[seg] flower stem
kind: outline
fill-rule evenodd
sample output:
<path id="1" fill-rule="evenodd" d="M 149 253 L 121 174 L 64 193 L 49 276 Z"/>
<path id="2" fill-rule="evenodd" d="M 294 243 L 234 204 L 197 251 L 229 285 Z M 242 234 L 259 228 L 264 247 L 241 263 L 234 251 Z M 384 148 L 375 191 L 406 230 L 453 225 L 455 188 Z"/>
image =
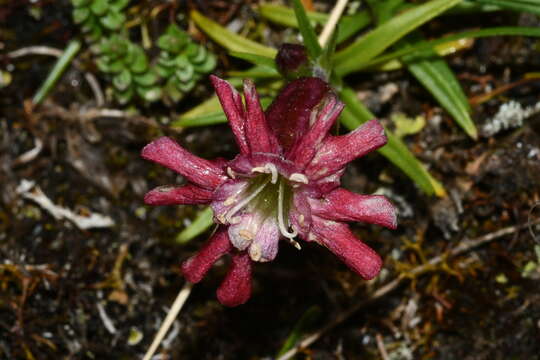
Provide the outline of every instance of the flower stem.
<path id="1" fill-rule="evenodd" d="M 178 314 L 182 308 L 190 294 L 194 284 L 190 282 L 186 282 L 185 284 L 178 294 L 173 304 L 161 326 L 153 340 L 152 344 L 151 344 L 143 358 L 143 360 L 150 360 L 154 354 L 164 337 L 176 318 Z"/>
<path id="2" fill-rule="evenodd" d="M 330 17 L 323 29 L 322 33 L 319 37 L 319 43 L 323 49 L 325 45 L 334 31 L 338 21 L 342 14 L 349 0 L 338 0 L 336 4 L 332 10 Z"/>

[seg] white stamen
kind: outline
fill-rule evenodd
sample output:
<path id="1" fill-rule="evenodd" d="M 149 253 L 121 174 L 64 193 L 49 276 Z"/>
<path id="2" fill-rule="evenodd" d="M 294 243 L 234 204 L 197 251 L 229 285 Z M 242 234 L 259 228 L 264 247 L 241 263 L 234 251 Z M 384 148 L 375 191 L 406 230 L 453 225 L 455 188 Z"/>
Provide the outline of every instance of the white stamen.
<path id="1" fill-rule="evenodd" d="M 228 206 L 229 206 L 235 203 L 236 199 L 236 197 L 235 196 L 231 196 L 225 200 L 223 204 L 223 205 Z"/>
<path id="2" fill-rule="evenodd" d="M 227 167 L 226 171 L 230 178 L 235 179 L 236 177 L 234 171 L 229 167 Z"/>
<path id="3" fill-rule="evenodd" d="M 291 239 L 295 237 L 298 233 L 293 227 L 293 232 L 289 232 L 285 225 L 284 221 L 283 210 L 283 204 L 284 200 L 283 198 L 284 188 L 283 181 L 280 181 L 279 185 L 278 198 L 278 223 L 281 234 L 285 237 Z"/>
<path id="4" fill-rule="evenodd" d="M 240 223 L 241 219 L 241 217 L 239 216 L 235 216 L 231 218 L 230 223 L 231 224 L 236 224 Z"/>
<path id="5" fill-rule="evenodd" d="M 240 210 L 245 206 L 259 194 L 266 186 L 269 183 L 270 179 L 268 179 L 254 191 L 248 196 L 246 197 L 226 213 L 225 218 L 227 222 L 231 223 L 231 218 Z"/>
<path id="6" fill-rule="evenodd" d="M 296 249 L 301 250 L 301 247 L 299 243 L 293 239 L 289 239 L 290 242 Z"/>
<path id="7" fill-rule="evenodd" d="M 271 172 L 271 183 L 273 184 L 277 183 L 278 177 L 278 173 L 277 169 L 275 165 L 271 163 L 267 163 L 265 166 L 265 169 Z"/>
<path id="8" fill-rule="evenodd" d="M 257 172 L 262 173 L 266 173 L 266 171 L 265 167 L 253 167 L 251 171 L 252 173 Z"/>
<path id="9" fill-rule="evenodd" d="M 293 173 L 289 178 L 289 180 L 302 183 L 307 184 L 309 183 L 308 178 L 303 174 L 297 173 Z"/>

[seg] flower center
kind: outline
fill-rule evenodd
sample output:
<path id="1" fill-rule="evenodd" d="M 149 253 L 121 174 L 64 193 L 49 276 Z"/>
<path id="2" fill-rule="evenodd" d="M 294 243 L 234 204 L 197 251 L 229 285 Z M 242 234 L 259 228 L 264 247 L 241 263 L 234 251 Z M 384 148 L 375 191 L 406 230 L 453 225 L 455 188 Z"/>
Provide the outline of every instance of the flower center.
<path id="1" fill-rule="evenodd" d="M 280 234 L 287 238 L 292 239 L 299 233 L 294 229 L 290 232 L 289 216 L 293 195 L 293 183 L 298 180 L 292 177 L 288 179 L 277 172 L 276 166 L 269 163 L 264 167 L 252 169 L 255 172 L 261 172 L 261 174 L 249 180 L 249 184 L 247 188 L 240 197 L 240 201 L 227 211 L 225 215 L 225 219 L 228 223 L 235 224 L 240 220 L 237 214 L 243 211 L 248 212 L 257 212 L 261 218 L 265 219 L 269 217 L 274 217 L 279 227 Z"/>

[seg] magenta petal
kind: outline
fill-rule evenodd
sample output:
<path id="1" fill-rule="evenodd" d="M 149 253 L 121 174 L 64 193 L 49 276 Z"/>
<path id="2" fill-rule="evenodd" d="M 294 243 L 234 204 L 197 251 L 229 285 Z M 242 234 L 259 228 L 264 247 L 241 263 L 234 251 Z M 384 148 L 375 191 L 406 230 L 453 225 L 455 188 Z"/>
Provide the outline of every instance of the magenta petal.
<path id="1" fill-rule="evenodd" d="M 144 159 L 150 160 L 162 165 L 182 175 L 191 182 L 207 189 L 214 189 L 225 180 L 225 176 L 224 171 L 209 161 L 198 157 L 192 154 L 183 148 L 173 140 L 167 137 L 162 137 L 146 145 L 143 149 L 141 155 Z"/>
<path id="2" fill-rule="evenodd" d="M 249 148 L 245 133 L 245 128 L 246 116 L 240 94 L 238 93 L 230 83 L 211 74 L 210 78 L 225 114 L 228 120 L 235 137 L 237 143 L 242 154 L 249 154 Z"/>
<path id="3" fill-rule="evenodd" d="M 217 298 L 221 304 L 231 307 L 241 305 L 248 301 L 251 295 L 251 268 L 252 266 L 250 257 L 246 252 L 242 252 L 233 255 L 229 271 L 217 291 Z"/>
<path id="4" fill-rule="evenodd" d="M 396 209 L 390 201 L 386 197 L 379 195 L 359 195 L 341 188 L 335 190 L 330 193 L 325 195 L 323 199 L 311 200 L 310 203 L 313 214 L 329 219 L 339 221 L 357 221 L 376 224 L 393 229 L 397 228 L 397 214 Z"/>
<path id="5" fill-rule="evenodd" d="M 266 111 L 266 117 L 268 124 L 275 135 L 284 151 L 289 150 L 292 146 L 296 142 L 305 135 L 309 128 L 311 111 L 320 103 L 324 97 L 330 90 L 329 85 L 321 79 L 312 77 L 308 78 L 301 78 L 290 83 L 284 88 L 280 92 L 278 96 Z"/>
<path id="6" fill-rule="evenodd" d="M 364 155 L 386 144 L 387 139 L 384 133 L 384 129 L 377 120 L 371 120 L 347 135 L 328 137 L 317 152 L 306 170 L 308 177 L 315 179 L 319 179 L 325 177 L 343 167 L 348 163 L 355 159 Z"/>
<path id="7" fill-rule="evenodd" d="M 245 126 L 245 134 L 252 153 L 256 153 L 260 152 L 265 153 L 278 153 L 279 149 L 276 138 L 269 128 L 265 118 L 265 115 L 261 106 L 258 95 L 253 82 L 250 80 L 244 80 L 244 95 L 246 103 L 247 117 L 248 120 Z"/>
<path id="8" fill-rule="evenodd" d="M 182 265 L 182 271 L 184 275 L 189 282 L 196 283 L 200 281 L 219 258 L 230 251 L 232 247 L 228 237 L 227 232 L 224 228 L 222 228 L 209 239 L 198 253 L 187 260 Z"/>
<path id="9" fill-rule="evenodd" d="M 302 191 L 296 191 L 293 196 L 293 205 L 289 213 L 289 219 L 292 226 L 298 233 L 298 235 L 304 239 L 307 239 L 311 226 L 311 210 L 306 192 Z"/>
<path id="10" fill-rule="evenodd" d="M 294 162 L 299 168 L 304 169 L 311 160 L 317 151 L 322 140 L 326 137 L 328 132 L 339 116 L 345 105 L 339 100 L 335 94 L 329 93 L 323 100 L 320 106 L 320 110 L 313 110 L 312 117 L 313 124 L 310 124 L 310 128 L 304 137 L 300 138 L 286 156 L 290 160 Z"/>
<path id="11" fill-rule="evenodd" d="M 369 280 L 375 277 L 380 271 L 382 265 L 382 261 L 379 255 L 354 235 L 346 224 L 323 219 L 313 215 L 312 234 L 317 242 L 326 247 L 345 263 L 350 268 L 364 279 Z"/>
<path id="12" fill-rule="evenodd" d="M 160 186 L 148 192 L 144 198 L 144 202 L 149 205 L 172 205 L 195 204 L 205 204 L 212 201 L 212 191 L 207 190 L 193 184 L 189 184 L 184 186 Z"/>
<path id="13" fill-rule="evenodd" d="M 248 249 L 248 253 L 253 261 L 266 262 L 274 260 L 278 252 L 278 245 L 280 237 L 280 233 L 278 225 L 274 217 L 270 216 L 264 221 L 259 228 L 251 244 Z"/>

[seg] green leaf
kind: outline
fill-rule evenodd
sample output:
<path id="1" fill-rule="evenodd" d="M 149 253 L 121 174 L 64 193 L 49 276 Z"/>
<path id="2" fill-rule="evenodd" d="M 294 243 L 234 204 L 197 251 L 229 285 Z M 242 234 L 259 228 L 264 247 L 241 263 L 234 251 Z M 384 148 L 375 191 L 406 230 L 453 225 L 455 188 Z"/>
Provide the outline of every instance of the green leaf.
<path id="1" fill-rule="evenodd" d="M 422 191 L 429 195 L 435 194 L 440 197 L 446 196 L 446 192 L 442 185 L 430 175 L 423 165 L 419 162 L 400 139 L 386 129 L 386 134 L 388 141 L 386 145 L 378 150 L 378 151 L 400 169 L 415 182 Z M 341 90 L 340 95 L 341 99 L 346 105 L 341 116 L 341 121 L 349 130 L 353 130 L 365 122 L 375 118 L 375 117 L 361 102 L 357 100 L 355 92 L 350 88 L 346 87 Z"/>
<path id="2" fill-rule="evenodd" d="M 242 71 L 228 71 L 228 75 L 232 77 L 242 78 L 263 79 L 278 79 L 282 78 L 282 77 L 277 70 L 274 70 L 265 66 L 256 66 L 250 69 Z"/>
<path id="3" fill-rule="evenodd" d="M 477 3 L 493 5 L 497 6 L 501 8 L 519 12 L 526 12 L 538 15 L 540 15 L 540 2 L 537 0 L 475 0 Z"/>
<path id="4" fill-rule="evenodd" d="M 167 96 L 175 102 L 179 101 L 184 97 L 185 93 L 179 89 L 178 84 L 178 80 L 175 78 L 170 78 L 166 83 L 163 89 L 166 95 Z"/>
<path id="5" fill-rule="evenodd" d="M 143 86 L 148 87 L 153 85 L 158 81 L 158 77 L 157 74 L 151 71 L 148 71 L 148 72 L 140 74 L 141 75 L 135 75 L 133 78 L 136 83 Z"/>
<path id="6" fill-rule="evenodd" d="M 132 77 L 130 72 L 126 69 L 125 69 L 117 75 L 113 77 L 113 84 L 115 88 L 122 92 L 126 90 L 132 83 Z"/>
<path id="7" fill-rule="evenodd" d="M 84 22 L 88 18 L 90 14 L 90 10 L 87 8 L 75 8 L 72 13 L 73 20 L 76 24 L 80 24 Z"/>
<path id="8" fill-rule="evenodd" d="M 467 99 L 459 83 L 451 70 L 443 59 L 437 58 L 433 58 L 410 63 L 406 61 L 409 70 L 418 80 L 437 100 L 446 111 L 448 111 L 464 131 L 473 139 L 477 139 L 477 130 L 470 116 L 470 107 Z"/>
<path id="9" fill-rule="evenodd" d="M 181 55 L 177 57 L 175 62 L 176 68 L 175 74 L 177 78 L 181 80 L 182 82 L 186 82 L 192 79 L 194 75 L 194 69 L 192 65 L 185 57 Z"/>
<path id="10" fill-rule="evenodd" d="M 137 87 L 136 92 L 137 90 L 137 94 L 145 100 L 151 102 L 157 101 L 161 98 L 162 94 L 161 88 L 157 86 L 153 86 L 155 87 Z"/>
<path id="11" fill-rule="evenodd" d="M 46 97 L 54 87 L 65 71 L 69 66 L 77 53 L 81 47 L 81 43 L 76 40 L 72 40 L 68 45 L 61 56 L 58 59 L 53 68 L 42 85 L 38 90 L 34 96 L 32 100 L 33 105 L 39 105 Z"/>
<path id="12" fill-rule="evenodd" d="M 186 50 L 186 54 L 191 63 L 196 64 L 202 63 L 206 58 L 208 55 L 208 51 L 202 46 L 196 45 L 198 44 L 193 44 L 194 46 L 195 51 L 189 51 L 189 46 L 187 52 Z"/>
<path id="13" fill-rule="evenodd" d="M 193 64 L 195 71 L 200 74 L 206 74 L 212 71 L 216 66 L 216 57 L 212 54 L 209 53 L 207 57 L 203 63 L 197 64 Z"/>
<path id="14" fill-rule="evenodd" d="M 256 55 L 249 53 L 231 51 L 230 54 L 232 56 L 240 59 L 245 60 L 255 65 L 257 65 L 265 67 L 276 70 L 277 71 L 275 63 L 274 58 L 271 58 L 263 56 Z"/>
<path id="15" fill-rule="evenodd" d="M 174 36 L 170 34 L 166 33 L 158 38 L 157 45 L 163 50 L 176 54 L 181 52 L 187 44 L 188 41 L 186 33 L 184 36 Z"/>
<path id="16" fill-rule="evenodd" d="M 306 48 L 310 58 L 313 60 L 317 60 L 322 52 L 322 49 L 318 41 L 317 36 L 314 29 L 311 24 L 306 14 L 306 12 L 300 0 L 293 0 L 292 2 L 297 21 L 299 25 L 299 30 L 303 38 L 303 42 Z"/>
<path id="17" fill-rule="evenodd" d="M 98 16 L 100 16 L 104 15 L 107 11 L 109 7 L 108 0 L 93 0 L 92 4 L 91 4 L 90 8 L 92 12 Z"/>
<path id="18" fill-rule="evenodd" d="M 124 23 L 126 19 L 124 14 L 120 12 L 114 11 L 109 11 L 106 16 L 100 18 L 101 23 L 108 29 L 111 30 L 117 30 L 121 28 Z"/>
<path id="19" fill-rule="evenodd" d="M 143 50 L 138 47 L 136 47 L 135 53 L 136 55 L 133 62 L 129 65 L 131 70 L 135 73 L 142 73 L 148 70 L 149 66 L 147 57 Z"/>
<path id="20" fill-rule="evenodd" d="M 122 10 L 129 4 L 130 0 L 114 0 L 111 5 L 110 3 L 110 8 L 116 11 L 118 11 Z"/>
<path id="21" fill-rule="evenodd" d="M 366 11 L 362 10 L 352 15 L 347 15 L 342 17 L 337 27 L 338 33 L 336 43 L 338 44 L 348 39 L 370 23 L 371 19 L 370 14 Z M 267 19 L 277 24 L 282 25 L 287 27 L 298 28 L 298 24 L 293 9 L 281 5 L 267 4 L 263 4 L 259 6 L 260 14 Z M 306 13 L 309 20 L 318 24 L 323 25 L 328 21 L 329 15 L 322 13 L 308 11 Z"/>
<path id="22" fill-rule="evenodd" d="M 478 38 L 496 36 L 523 36 L 540 37 L 540 29 L 531 27 L 495 27 L 478 30 L 466 31 L 446 36 L 435 40 L 425 41 L 415 44 L 408 48 L 404 48 L 376 58 L 366 64 L 359 67 L 359 70 L 367 67 L 371 67 L 408 55 L 413 55 L 419 57 L 419 58 L 427 54 L 429 56 L 436 46 L 462 39 L 473 38 Z"/>
<path id="23" fill-rule="evenodd" d="M 118 91 L 114 92 L 114 94 L 116 99 L 120 104 L 124 105 L 131 101 L 131 100 L 133 96 L 134 92 L 133 88 L 129 87 L 131 88 L 129 88 L 122 92 Z"/>
<path id="24" fill-rule="evenodd" d="M 321 309 L 317 306 L 311 306 L 301 317 L 298 322 L 297 322 L 278 353 L 275 358 L 279 358 L 295 346 L 298 342 L 310 329 L 320 317 L 322 313 Z"/>
<path id="25" fill-rule="evenodd" d="M 213 212 L 210 206 L 199 212 L 193 222 L 177 235 L 175 241 L 180 244 L 184 244 L 190 241 L 194 238 L 203 233 L 213 225 Z"/>
<path id="26" fill-rule="evenodd" d="M 216 42 L 225 48 L 230 51 L 245 52 L 273 58 L 277 52 L 275 49 L 268 47 L 243 37 L 232 32 L 194 10 L 191 13 L 191 17 L 198 27 Z"/>
<path id="27" fill-rule="evenodd" d="M 423 24 L 457 4 L 463 0 L 433 0 L 404 12 L 394 17 L 387 22 L 379 26 L 343 50 L 337 53 L 335 57 L 335 69 L 336 73 L 342 76 L 346 75 L 363 67 L 371 60 L 403 37 Z"/>

